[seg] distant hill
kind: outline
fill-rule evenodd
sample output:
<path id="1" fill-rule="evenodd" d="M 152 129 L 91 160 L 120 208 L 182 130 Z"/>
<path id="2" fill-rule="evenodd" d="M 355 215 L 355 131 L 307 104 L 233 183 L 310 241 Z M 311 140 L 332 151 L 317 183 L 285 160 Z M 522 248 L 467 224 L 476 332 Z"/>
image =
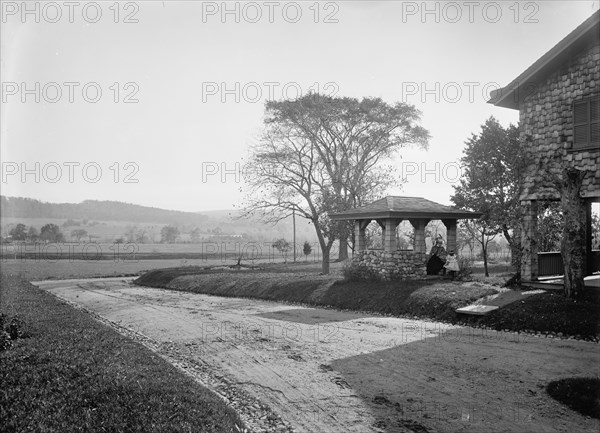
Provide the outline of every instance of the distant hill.
<path id="1" fill-rule="evenodd" d="M 177 225 L 183 233 L 189 231 L 193 227 L 198 227 L 205 233 L 209 232 L 240 235 L 244 234 L 255 239 L 272 240 L 283 237 L 291 241 L 292 233 L 291 217 L 275 225 L 266 224 L 255 218 L 236 219 L 240 212 L 236 209 L 217 210 L 204 212 L 183 212 L 114 201 L 86 200 L 80 203 L 49 203 L 29 198 L 0 196 L 0 216 L 3 221 L 11 223 L 22 222 L 28 225 L 40 226 L 48 222 L 44 220 L 81 220 L 109 222 L 104 231 L 116 236 L 122 234 L 124 225 L 137 224 L 154 227 L 151 231 L 158 233 L 163 225 Z M 315 240 L 314 228 L 305 219 L 297 218 L 297 241 Z M 105 232 L 97 235 L 107 236 Z"/>
<path id="2" fill-rule="evenodd" d="M 204 225 L 209 218 L 202 214 L 169 210 L 114 201 L 108 201 L 86 200 L 80 203 L 50 203 L 28 198 L 0 196 L 1 218 L 50 218 L 59 219 L 63 218 L 112 221 L 125 221 L 137 223 L 155 223 L 181 225 Z"/>

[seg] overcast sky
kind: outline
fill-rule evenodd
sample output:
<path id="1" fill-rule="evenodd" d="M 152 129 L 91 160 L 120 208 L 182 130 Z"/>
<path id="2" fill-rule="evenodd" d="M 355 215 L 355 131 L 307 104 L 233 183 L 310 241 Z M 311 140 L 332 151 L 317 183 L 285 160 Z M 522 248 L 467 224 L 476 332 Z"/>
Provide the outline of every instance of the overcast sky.
<path id="1" fill-rule="evenodd" d="M 518 122 L 518 112 L 485 103 L 490 90 L 506 85 L 598 9 L 598 1 L 498 2 L 436 2 L 424 3 L 392 1 L 280 2 L 229 2 L 224 12 L 222 2 L 120 2 L 79 2 L 71 7 L 62 3 L 29 2 L 24 15 L 21 2 L 2 2 L 1 67 L 2 90 L 1 127 L 2 195 L 30 197 L 50 202 L 77 202 L 87 199 L 114 200 L 184 211 L 227 209 L 242 202 L 243 177 L 233 173 L 244 165 L 248 147 L 260 134 L 266 98 L 293 98 L 312 89 L 331 95 L 357 97 L 376 96 L 390 103 L 401 101 L 416 105 L 423 113 L 422 124 L 432 135 L 429 150 L 405 149 L 396 163 L 400 173 L 408 174 L 408 182 L 393 194 L 425 197 L 448 205 L 464 142 L 492 114 L 504 125 Z"/>

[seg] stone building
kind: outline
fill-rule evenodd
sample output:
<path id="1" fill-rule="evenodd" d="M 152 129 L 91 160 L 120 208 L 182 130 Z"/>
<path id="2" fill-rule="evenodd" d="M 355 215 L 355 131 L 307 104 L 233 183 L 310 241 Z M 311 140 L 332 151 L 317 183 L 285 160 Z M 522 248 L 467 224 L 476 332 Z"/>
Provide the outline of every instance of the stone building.
<path id="1" fill-rule="evenodd" d="M 522 265 L 522 278 L 526 281 L 536 280 L 540 276 L 538 258 L 547 259 L 538 254 L 537 239 L 537 224 L 538 208 L 540 200 L 559 200 L 560 196 L 552 181 L 561 175 L 564 168 L 572 167 L 586 172 L 581 193 L 586 202 L 587 210 L 586 274 L 590 274 L 595 270 L 594 257 L 591 246 L 591 203 L 600 200 L 600 90 L 600 10 L 590 17 L 505 87 L 492 93 L 490 102 L 497 106 L 519 110 L 522 142 L 528 148 L 531 161 L 527 169 L 520 200 L 525 212 L 524 229 L 522 233 L 522 246 L 524 250 Z"/>
<path id="2" fill-rule="evenodd" d="M 332 220 L 354 220 L 355 232 L 355 244 L 353 261 L 378 273 L 385 279 L 416 279 L 425 278 L 427 261 L 429 257 L 425 241 L 425 228 L 430 220 L 441 220 L 447 229 L 446 241 L 448 250 L 456 250 L 456 228 L 458 219 L 475 219 L 480 217 L 481 213 L 461 210 L 448 206 L 443 205 L 418 197 L 388 196 L 364 206 L 337 213 L 329 214 Z M 399 250 L 396 240 L 396 228 L 404 220 L 408 220 L 414 229 L 414 245 L 412 250 Z M 367 249 L 365 231 L 371 221 L 376 221 L 382 229 L 383 249 Z"/>

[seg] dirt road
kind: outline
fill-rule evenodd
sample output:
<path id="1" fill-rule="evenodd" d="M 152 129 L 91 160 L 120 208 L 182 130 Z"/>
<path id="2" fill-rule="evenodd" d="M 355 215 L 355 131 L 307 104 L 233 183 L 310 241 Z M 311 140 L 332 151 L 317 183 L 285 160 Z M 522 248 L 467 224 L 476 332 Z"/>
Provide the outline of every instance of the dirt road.
<path id="1" fill-rule="evenodd" d="M 439 323 L 302 307 L 264 301 L 217 297 L 133 286 L 128 279 L 107 279 L 49 281 L 33 283 L 67 301 L 79 305 L 125 333 L 139 339 L 230 401 L 255 432 L 266 427 L 268 418 L 258 402 L 262 402 L 297 432 L 547 432 L 561 431 L 598 432 L 598 421 L 579 415 L 551 399 L 543 390 L 549 381 L 565 377 L 599 375 L 600 355 L 598 344 L 580 341 L 552 339 L 452 326 Z"/>

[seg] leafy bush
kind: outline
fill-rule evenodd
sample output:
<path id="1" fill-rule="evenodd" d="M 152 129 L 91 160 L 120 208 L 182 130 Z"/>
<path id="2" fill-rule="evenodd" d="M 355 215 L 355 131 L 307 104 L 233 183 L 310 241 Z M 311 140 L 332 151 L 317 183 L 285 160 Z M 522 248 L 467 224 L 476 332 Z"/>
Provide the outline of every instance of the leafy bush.
<path id="1" fill-rule="evenodd" d="M 12 342 L 10 336 L 7 332 L 2 329 L 0 329 L 0 352 L 1 352 L 10 348 L 12 344 Z"/>
<path id="2" fill-rule="evenodd" d="M 22 319 L 17 316 L 13 316 L 10 320 L 8 324 L 5 329 L 8 334 L 12 340 L 19 339 L 17 338 L 22 338 L 25 336 L 24 327 L 24 323 Z"/>
<path id="3" fill-rule="evenodd" d="M 344 280 L 349 281 L 380 281 L 381 277 L 379 273 L 371 268 L 366 266 L 351 262 L 351 263 L 343 267 L 343 272 Z"/>
<path id="4" fill-rule="evenodd" d="M 473 262 L 471 258 L 464 256 L 458 256 L 457 261 L 459 266 L 459 270 L 457 274 L 457 278 L 464 281 L 469 281 L 473 272 Z"/>
<path id="5" fill-rule="evenodd" d="M 6 314 L 0 313 L 0 351 L 6 350 L 12 346 L 12 340 L 25 337 L 26 335 L 24 331 L 24 322 L 17 316 L 15 316 L 9 319 L 9 318 Z"/>

